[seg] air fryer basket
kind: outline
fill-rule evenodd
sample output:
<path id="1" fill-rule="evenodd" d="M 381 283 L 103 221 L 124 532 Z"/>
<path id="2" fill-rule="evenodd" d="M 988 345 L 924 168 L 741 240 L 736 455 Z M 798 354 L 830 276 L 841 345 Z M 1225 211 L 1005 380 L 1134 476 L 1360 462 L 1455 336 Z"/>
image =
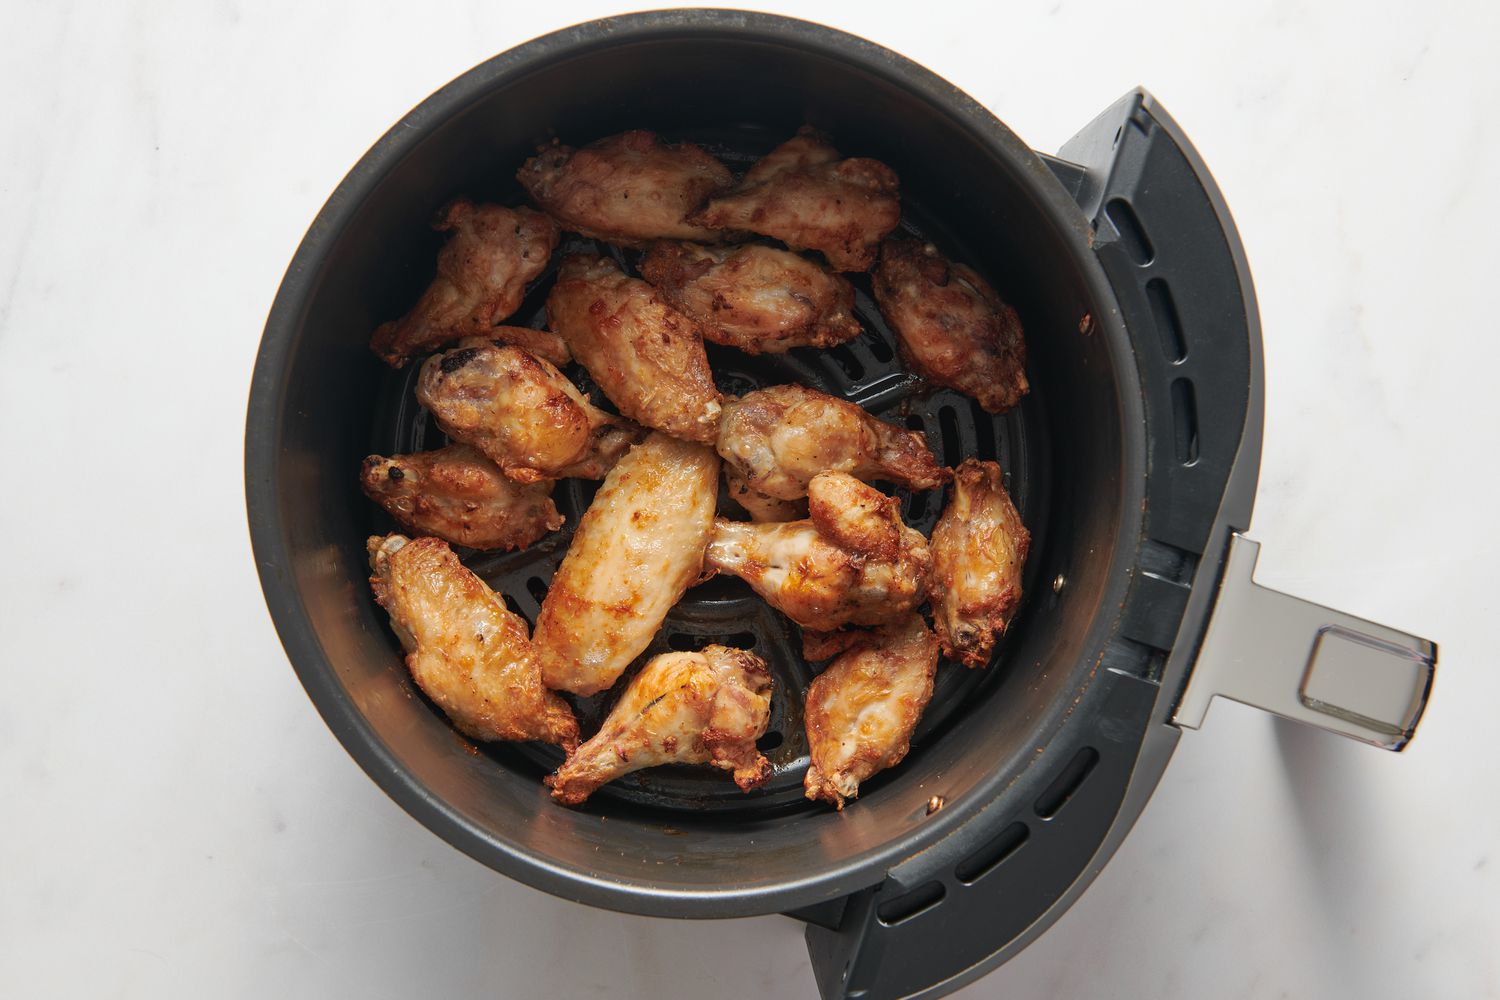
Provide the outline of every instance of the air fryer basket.
<path id="1" fill-rule="evenodd" d="M 993 966 L 1042 930 L 1087 884 L 1141 809 L 1176 743 L 1179 700 L 1193 725 L 1217 693 L 1393 746 L 1404 743 L 1420 714 L 1436 653 L 1432 645 L 1253 587 L 1253 543 L 1244 542 L 1260 449 L 1260 342 L 1248 272 L 1223 200 L 1181 131 L 1146 94 L 1134 93 L 1096 119 L 1057 159 L 1039 157 L 963 93 L 899 56 L 850 36 L 785 18 L 721 11 L 674 11 L 608 19 L 544 37 L 482 64 L 413 110 L 350 172 L 307 233 L 273 306 L 252 384 L 245 453 L 250 526 L 268 604 L 298 676 L 335 733 L 376 782 L 437 834 L 495 869 L 556 894 L 605 907 L 663 916 L 711 917 L 787 911 L 806 919 L 813 970 L 826 997 L 941 994 Z M 530 745 L 472 746 L 415 689 L 366 586 L 365 537 L 390 525 L 359 491 L 355 473 L 365 453 L 416 450 L 442 441 L 411 396 L 415 370 L 387 371 L 366 348 L 371 329 L 406 308 L 430 278 L 439 240 L 426 222 L 452 196 L 521 202 L 515 167 L 552 135 L 574 144 L 635 127 L 703 142 L 738 169 L 807 122 L 826 130 L 845 154 L 879 157 L 901 175 L 905 226 L 979 269 L 1019 311 L 1027 330 L 1032 395 L 1010 415 L 989 417 L 962 395 L 921 387 L 895 361 L 892 339 L 860 278 L 857 312 L 868 333 L 843 348 L 758 358 L 711 347 L 710 361 L 725 392 L 795 380 L 857 401 L 883 417 L 923 431 L 941 461 L 997 457 L 1034 539 L 1022 611 L 987 671 L 942 664 L 936 694 L 903 765 L 870 781 L 842 815 L 803 800 L 800 694 L 816 668 L 802 661 L 798 631 L 732 579 L 700 586 L 672 613 L 650 652 L 720 641 L 752 646 L 772 664 L 778 687 L 764 749 L 777 771 L 766 788 L 744 796 L 719 777 L 688 768 L 655 769 L 607 786 L 582 810 L 551 805 L 539 777 L 558 762 L 554 749 Z M 466 561 L 531 620 L 594 484 L 567 482 L 556 496 L 569 525 L 522 554 L 467 554 Z M 1257 613 L 1292 623 L 1276 670 L 1249 676 L 1235 664 Z M 1374 662 L 1385 672 L 1384 699 L 1350 699 L 1349 668 Z M 942 498 L 902 495 L 909 523 L 930 530 Z M 542 277 L 513 322 L 537 324 L 550 276 Z M 609 702 L 604 695 L 577 702 L 587 734 Z"/>
<path id="2" fill-rule="evenodd" d="M 277 474 L 276 507 L 287 550 L 301 555 L 283 568 L 305 607 L 322 658 L 315 675 L 353 708 L 360 735 L 398 763 L 393 776 L 438 814 L 447 834 L 508 872 L 591 902 L 648 912 L 708 916 L 782 909 L 848 893 L 970 811 L 1021 770 L 1055 731 L 1093 668 L 1089 633 L 1108 627 L 1101 610 L 1124 596 L 1111 562 L 1134 543 L 1123 530 L 1143 483 L 1138 413 L 1131 413 L 1129 346 L 1079 231 L 1055 215 L 1067 203 L 1039 204 L 1026 172 L 1046 169 L 1008 133 L 1003 150 L 976 148 L 960 119 L 864 68 L 819 53 L 769 45 L 728 32 L 704 40 L 686 19 L 681 31 L 630 44 L 613 35 L 530 62 L 530 69 L 386 140 L 387 152 L 347 199 L 336 195 L 319 260 L 293 270 L 308 286 L 276 387 L 279 447 L 261 470 Z M 946 666 L 943 686 L 972 686 L 977 697 L 947 714 L 941 739 L 926 741 L 844 815 L 790 800 L 786 816 L 742 808 L 734 819 L 626 802 L 630 780 L 585 811 L 559 809 L 547 802 L 539 764 L 510 746 L 477 755 L 413 689 L 382 613 L 367 596 L 364 538 L 387 524 L 360 492 L 352 471 L 369 450 L 418 444 L 405 376 L 388 373 L 366 348 L 370 329 L 406 308 L 430 277 L 439 239 L 426 226 L 435 208 L 456 195 L 518 202 L 515 168 L 550 135 L 580 142 L 636 126 L 682 136 L 732 126 L 742 161 L 806 122 L 825 128 L 847 152 L 877 156 L 899 171 L 909 217 L 929 236 L 994 279 L 1031 327 L 1031 367 L 1037 391 L 1017 415 L 987 424 L 1001 447 L 1037 541 L 1030 569 L 1038 579 L 1068 576 L 1062 592 L 1032 586 L 1025 617 L 1005 643 L 1000 669 L 981 675 Z M 844 352 L 801 352 L 784 360 L 735 358 L 720 377 L 768 381 L 776 367 L 867 401 L 891 416 L 911 384 L 899 376 L 884 394 L 857 390 L 856 364 L 889 376 L 889 333 L 878 333 Z M 522 556 L 526 578 L 507 581 L 504 558 L 475 562 L 527 612 L 534 607 L 531 578 L 546 580 L 539 553 Z M 973 430 L 972 409 L 955 396 L 909 396 L 940 448 L 944 406 Z M 784 688 L 804 670 L 780 626 L 745 625 L 730 631 L 761 631 L 776 651 Z M 715 581 L 690 599 L 684 615 L 738 589 Z M 1050 467 L 1048 453 L 1067 453 L 1062 475 Z M 565 493 L 564 505 L 575 517 L 584 496 Z M 929 817 L 926 804 L 937 793 L 946 807 Z M 1032 493 L 1047 492 L 1045 520 Z"/>

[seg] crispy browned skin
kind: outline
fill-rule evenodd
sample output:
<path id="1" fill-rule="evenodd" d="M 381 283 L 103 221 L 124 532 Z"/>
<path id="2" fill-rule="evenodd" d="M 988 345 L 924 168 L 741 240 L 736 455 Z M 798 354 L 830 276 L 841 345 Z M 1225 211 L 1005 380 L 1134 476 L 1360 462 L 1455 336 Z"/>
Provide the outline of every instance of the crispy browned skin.
<path id="1" fill-rule="evenodd" d="M 534 637 L 547 687 L 587 695 L 611 687 L 631 661 L 645 649 L 669 610 L 701 572 L 717 499 L 718 459 L 710 449 L 655 432 L 616 463 L 578 524 L 570 548 L 553 578 L 538 617 Z"/>
<path id="2" fill-rule="evenodd" d="M 852 627 L 831 631 L 824 631 L 808 628 L 802 629 L 802 651 L 804 659 L 811 661 L 825 660 L 834 657 L 867 640 L 868 632 L 861 628 Z"/>
<path id="3" fill-rule="evenodd" d="M 507 550 L 525 548 L 550 531 L 560 528 L 564 521 L 551 500 L 552 482 L 521 485 L 506 477 L 496 465 L 474 448 L 458 444 L 431 451 L 390 457 L 371 455 L 364 460 L 360 482 L 366 494 L 390 513 L 403 528 L 416 534 L 433 535 L 458 545 L 487 550 Z"/>
<path id="4" fill-rule="evenodd" d="M 526 625 L 483 581 L 463 566 L 445 542 L 429 536 L 413 540 L 394 534 L 369 538 L 368 548 L 373 574 L 369 581 L 377 602 L 389 612 L 392 626 L 407 652 L 406 663 L 416 683 L 466 735 L 479 740 L 535 740 L 558 744 L 571 751 L 578 743 L 578 725 L 565 701 L 543 687 L 537 660 L 526 635 Z"/>
<path id="5" fill-rule="evenodd" d="M 776 523 L 804 519 L 808 516 L 808 506 L 805 497 L 797 500 L 785 500 L 769 496 L 752 488 L 726 463 L 724 467 L 725 486 L 729 496 L 743 507 L 752 521 L 762 523 Z"/>
<path id="6" fill-rule="evenodd" d="M 640 423 L 684 439 L 709 444 L 715 440 L 721 404 L 704 349 L 701 332 L 693 322 L 664 303 L 648 283 L 624 274 L 612 260 L 592 255 L 574 255 L 564 259 L 546 305 L 549 327 L 566 340 L 572 352 L 622 414 Z"/>
<path id="7" fill-rule="evenodd" d="M 474 446 L 497 464 L 508 477 L 522 484 L 567 477 L 601 479 L 626 450 L 645 435 L 643 429 L 594 407 L 557 368 L 519 348 L 480 340 L 429 358 L 422 367 L 415 392 L 419 401 L 430 410 L 444 432 L 456 440 Z"/>
<path id="8" fill-rule="evenodd" d="M 609 137 L 577 150 L 554 141 L 525 163 L 516 176 L 534 200 L 565 229 L 619 245 L 643 247 L 654 239 L 716 239 L 716 233 L 684 221 L 685 216 L 710 196 L 726 189 L 733 183 L 730 170 L 706 152 L 692 143 L 667 144 L 650 131 L 635 130 Z"/>
<path id="9" fill-rule="evenodd" d="M 453 233 L 438 255 L 436 277 L 410 312 L 400 319 L 381 325 L 372 336 L 371 349 L 391 366 L 401 368 L 413 357 L 465 336 L 485 333 L 520 307 L 528 283 L 537 277 L 544 269 L 560 238 L 556 225 L 546 215 L 528 208 L 511 208 L 459 199 L 447 205 L 434 224 L 434 229 Z"/>
<path id="10" fill-rule="evenodd" d="M 978 274 L 966 266 L 949 262 L 932 245 L 908 238 L 886 240 L 872 283 L 876 302 L 898 336 L 898 347 L 907 366 L 935 384 L 953 388 L 976 399 L 987 412 L 1000 413 L 1015 406 L 1029 390 L 1025 369 L 1025 346 L 1020 318 Z"/>
<path id="11" fill-rule="evenodd" d="M 1001 468 L 995 462 L 983 462 L 970 458 L 957 468 L 950 502 L 934 528 L 930 545 L 934 566 L 931 594 L 935 624 L 945 655 L 972 668 L 987 666 L 997 635 L 1004 633 L 1020 602 L 1022 572 L 1031 538 L 1003 485 Z"/>
<path id="12" fill-rule="evenodd" d="M 699 652 L 674 652 L 656 656 L 633 678 L 596 735 L 580 746 L 548 781 L 555 801 L 577 806 L 600 786 L 632 771 L 663 764 L 709 764 L 732 773 L 736 784 L 745 792 L 760 785 L 770 776 L 770 766 L 755 744 L 768 725 L 772 680 L 763 660 L 751 652 L 711 644 Z"/>
<path id="13" fill-rule="evenodd" d="M 856 798 L 861 781 L 900 762 L 908 752 L 910 738 L 932 694 L 940 644 L 919 615 L 911 614 L 872 633 L 866 633 L 811 683 L 806 697 L 805 722 L 811 760 L 804 779 L 806 798 L 830 802 L 841 810 L 846 799 Z"/>
<path id="14" fill-rule="evenodd" d="M 662 242 L 655 244 L 640 265 L 641 272 L 669 304 L 697 322 L 707 340 L 754 354 L 784 352 L 793 347 L 829 347 L 857 337 L 863 330 L 853 315 L 854 292 L 849 282 L 816 263 L 791 252 L 762 245 L 707 247 L 685 242 Z"/>
<path id="15" fill-rule="evenodd" d="M 875 625 L 918 606 L 925 597 L 931 558 L 924 537 L 901 521 L 897 501 L 843 473 L 825 473 L 815 477 L 809 487 L 809 520 L 762 524 L 716 520 L 704 564 L 705 570 L 739 576 L 770 604 L 804 627 L 828 632 L 848 624 Z"/>
<path id="16" fill-rule="evenodd" d="M 901 215 L 898 177 L 888 166 L 876 160 L 863 158 L 841 159 L 838 151 L 815 131 L 807 127 L 752 166 L 735 190 L 710 200 L 706 206 L 688 217 L 690 222 L 721 230 L 743 230 L 779 239 L 794 249 L 821 250 L 835 271 L 867 271 L 874 264 L 880 240 L 897 226 Z"/>
<path id="17" fill-rule="evenodd" d="M 845 472 L 862 479 L 884 479 L 920 490 L 935 488 L 952 477 L 948 470 L 938 465 L 921 434 L 879 420 L 856 404 L 797 384 L 761 388 L 725 403 L 717 440 L 717 451 L 749 487 L 771 497 L 792 501 L 805 495 L 811 478 L 824 471 Z"/>

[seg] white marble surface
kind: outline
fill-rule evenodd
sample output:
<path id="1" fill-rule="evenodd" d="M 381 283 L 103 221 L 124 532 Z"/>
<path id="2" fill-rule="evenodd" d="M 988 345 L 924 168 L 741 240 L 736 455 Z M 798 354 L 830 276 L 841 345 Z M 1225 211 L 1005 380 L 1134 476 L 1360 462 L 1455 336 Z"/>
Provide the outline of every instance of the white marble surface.
<path id="1" fill-rule="evenodd" d="M 798 926 L 783 918 L 688 924 L 592 911 L 519 886 L 460 856 L 390 803 L 345 755 L 301 693 L 264 611 L 243 525 L 240 459 L 243 406 L 260 327 L 287 260 L 323 199 L 375 136 L 430 91 L 486 56 L 554 27 L 623 8 L 613 3 L 168 4 L 8 4 L 0 37 L 0 428 L 5 428 L 0 677 L 0 993 L 9 996 L 814 996 Z M 1032 947 L 963 997 L 1476 997 L 1500 995 L 1500 775 L 1494 743 L 1500 676 L 1485 632 L 1494 601 L 1497 424 L 1493 187 L 1500 174 L 1500 73 L 1492 52 L 1500 27 L 1495 4 L 1079 3 L 878 5 L 818 4 L 816 17 L 900 49 L 964 86 L 1038 148 L 1051 150 L 1132 84 L 1147 84 L 1188 130 L 1228 195 L 1257 277 L 1267 353 L 1267 428 L 1255 534 L 1265 545 L 1261 580 L 1439 638 L 1445 658 L 1423 731 L 1405 756 L 1389 756 L 1220 703 L 1181 747 L 1139 826 L 1084 899 Z"/>

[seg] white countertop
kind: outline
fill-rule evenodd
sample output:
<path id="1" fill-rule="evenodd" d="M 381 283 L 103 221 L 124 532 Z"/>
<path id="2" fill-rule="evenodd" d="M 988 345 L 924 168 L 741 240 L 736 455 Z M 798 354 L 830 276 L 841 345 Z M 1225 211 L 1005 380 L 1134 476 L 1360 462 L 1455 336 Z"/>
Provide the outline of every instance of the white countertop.
<path id="1" fill-rule="evenodd" d="M 5 428 L 0 678 L 0 993 L 9 996 L 466 996 L 815 997 L 798 924 L 781 917 L 698 924 L 622 916 L 560 901 L 496 875 L 451 849 L 392 804 L 343 752 L 297 685 L 264 609 L 244 526 L 241 462 L 244 402 L 261 325 L 286 263 L 324 198 L 374 139 L 429 92 L 486 57 L 547 30 L 624 8 L 612 3 L 166 4 L 32 4 L 9 10 L 0 46 L 5 138 L 0 145 L 0 427 Z M 965 998 L 1465 997 L 1500 996 L 1500 760 L 1491 744 L 1500 676 L 1483 624 L 1496 610 L 1494 508 L 1500 488 L 1493 188 L 1500 173 L 1498 6 L 1411 5 L 1398 15 L 1363 4 L 1125 4 L 1046 0 L 1037 4 L 818 4 L 818 18 L 900 50 L 964 87 L 1038 149 L 1051 151 L 1133 84 L 1149 86 L 1191 136 L 1228 196 L 1255 272 L 1265 336 L 1268 416 L 1254 536 L 1264 543 L 1260 581 L 1439 639 L 1444 653 L 1430 710 L 1410 751 L 1392 756 L 1220 702 L 1182 745 L 1135 831 L 1083 899 L 1023 955 L 962 993 Z M 811 12 L 812 4 L 765 3 L 762 9 Z"/>

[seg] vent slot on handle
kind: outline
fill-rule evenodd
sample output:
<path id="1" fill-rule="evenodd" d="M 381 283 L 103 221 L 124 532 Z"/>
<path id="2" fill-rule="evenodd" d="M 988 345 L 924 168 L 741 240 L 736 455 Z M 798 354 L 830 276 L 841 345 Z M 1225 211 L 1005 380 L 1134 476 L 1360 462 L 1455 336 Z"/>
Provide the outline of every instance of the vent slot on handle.
<path id="1" fill-rule="evenodd" d="M 1023 846 L 1029 837 L 1029 830 L 1025 823 L 1017 821 L 1012 823 L 955 867 L 955 875 L 961 883 L 969 886 L 991 872 Z"/>
<path id="2" fill-rule="evenodd" d="M 881 923 L 890 926 L 904 922 L 940 903 L 946 894 L 945 886 L 940 881 L 930 881 L 906 893 L 881 903 L 877 908 L 877 916 Z"/>
<path id="3" fill-rule="evenodd" d="M 1099 752 L 1091 747 L 1083 747 L 1037 800 L 1034 807 L 1037 816 L 1043 819 L 1051 819 L 1064 807 L 1082 785 L 1099 761 Z"/>

